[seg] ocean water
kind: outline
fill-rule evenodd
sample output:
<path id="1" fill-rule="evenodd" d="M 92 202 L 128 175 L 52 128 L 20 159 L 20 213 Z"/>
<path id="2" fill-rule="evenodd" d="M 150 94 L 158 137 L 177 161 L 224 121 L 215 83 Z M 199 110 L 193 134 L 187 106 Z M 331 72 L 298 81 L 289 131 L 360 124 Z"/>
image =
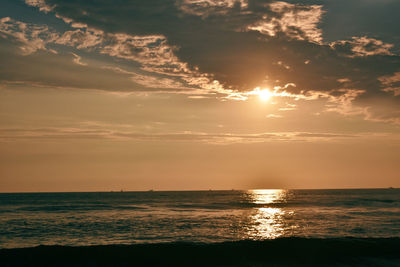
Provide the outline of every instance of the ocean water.
<path id="1" fill-rule="evenodd" d="M 123 192 L 61 193 L 24 193 L 0 194 L 0 248 L 30 247 L 40 245 L 57 245 L 70 246 L 118 244 L 157 243 L 182 241 L 209 243 L 227 241 L 275 239 L 281 237 L 336 238 L 348 237 L 367 238 L 377 238 L 400 237 L 400 189 L 359 189 L 357 190 L 257 190 L 235 191 Z"/>

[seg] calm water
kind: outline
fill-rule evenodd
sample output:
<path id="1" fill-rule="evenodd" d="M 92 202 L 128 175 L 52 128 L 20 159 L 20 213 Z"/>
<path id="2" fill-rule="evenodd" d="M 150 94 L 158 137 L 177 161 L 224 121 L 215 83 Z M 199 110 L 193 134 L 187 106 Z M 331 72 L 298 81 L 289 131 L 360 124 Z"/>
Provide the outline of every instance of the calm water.
<path id="1" fill-rule="evenodd" d="M 370 190 L 271 190 L 225 191 L 163 192 L 132 192 L 70 193 L 0 194 L 0 248 L 5 248 L 35 246 L 40 244 L 55 245 L 131 244 L 136 243 L 185 241 L 194 242 L 209 242 L 232 241 L 247 239 L 259 240 L 290 236 L 325 238 L 350 236 L 357 237 L 400 237 L 400 189 L 372 189 Z"/>

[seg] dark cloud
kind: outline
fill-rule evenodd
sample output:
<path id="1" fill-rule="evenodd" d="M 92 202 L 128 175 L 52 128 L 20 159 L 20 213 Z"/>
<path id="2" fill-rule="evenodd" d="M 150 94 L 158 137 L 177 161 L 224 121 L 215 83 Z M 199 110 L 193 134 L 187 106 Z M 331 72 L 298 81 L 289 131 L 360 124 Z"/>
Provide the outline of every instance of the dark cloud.
<path id="1" fill-rule="evenodd" d="M 141 88 L 131 80 L 127 74 L 120 74 L 104 69 L 97 67 L 84 66 L 76 63 L 74 55 L 69 53 L 55 54 L 44 52 L 38 52 L 25 56 L 18 53 L 18 49 L 10 49 L 10 43 L 6 40 L 0 40 L 0 56 L 2 59 L 0 62 L 0 81 L 4 84 L 25 85 L 43 87 L 55 87 L 74 88 L 93 89 L 118 91 L 131 90 L 136 87 L 137 89 Z M 84 72 L 84 77 L 81 76 Z"/>
<path id="2" fill-rule="evenodd" d="M 138 91 L 143 90 L 150 91 L 175 90 L 190 89 L 174 79 L 158 75 L 149 76 L 145 71 L 128 71 L 132 68 L 122 69 L 108 58 L 90 55 L 91 49 L 104 42 L 105 37 L 102 33 L 77 29 L 60 34 L 46 26 L 26 23 L 6 17 L 0 20 L 0 37 L 0 55 L 3 59 L 0 63 L 0 82 L 8 85 L 12 84 L 45 87 L 53 87 L 94 89 L 114 91 Z M 157 62 L 152 65 L 163 65 L 162 59 L 166 60 L 170 57 L 165 56 L 165 49 L 161 52 L 156 49 L 147 49 L 146 44 L 152 45 L 154 38 L 147 38 L 151 41 L 145 41 L 143 47 L 137 46 L 141 50 L 134 59 L 140 62 Z M 121 44 L 115 41 L 103 44 L 101 53 L 112 57 L 114 52 L 106 49 L 120 48 Z M 158 59 L 147 60 L 148 54 L 159 53 Z M 143 44 L 143 38 L 137 41 Z M 59 47 L 63 44 L 67 47 Z M 122 53 L 124 51 L 116 51 Z"/>
<path id="3" fill-rule="evenodd" d="M 302 28 L 301 23 L 295 24 L 287 23 L 276 23 L 284 18 L 290 19 L 287 14 L 292 14 L 297 19 L 303 19 L 305 24 L 310 23 L 298 12 L 307 12 L 308 16 L 314 12 L 320 12 L 320 8 L 311 8 L 306 5 L 284 5 L 279 8 L 269 6 L 272 1 L 226 1 L 219 5 L 205 4 L 194 4 L 190 1 L 123 1 L 119 2 L 99 1 L 84 2 L 78 1 L 48 0 L 46 1 L 59 15 L 111 33 L 123 33 L 133 35 L 160 35 L 165 36 L 169 45 L 177 48 L 174 52 L 182 62 L 188 63 L 190 67 L 198 67 L 201 72 L 211 74 L 226 87 L 242 90 L 250 90 L 267 79 L 271 84 L 278 80 L 281 85 L 292 82 L 297 85 L 296 90 L 331 90 L 341 87 L 337 80 L 350 75 L 361 90 L 379 90 L 379 87 L 367 88 L 364 77 L 368 77 L 369 84 L 384 72 L 388 74 L 397 71 L 393 65 L 398 65 L 400 61 L 397 56 L 374 59 L 382 71 L 377 72 L 378 67 L 368 64 L 371 59 L 367 59 L 367 65 L 363 60 L 346 58 L 356 45 L 356 40 L 344 41 L 340 48 L 338 43 L 332 46 L 315 43 L 306 38 L 307 32 L 318 29 Z M 273 27 L 274 37 L 256 30 L 250 30 L 246 27 L 260 21 L 270 22 L 274 20 Z M 373 56 L 375 51 L 390 51 L 388 46 L 376 42 L 372 51 L 369 43 L 364 46 L 365 55 Z M 345 45 L 352 45 L 343 56 L 343 50 Z M 292 37 L 295 33 L 303 37 L 303 41 Z M 285 69 L 277 62 L 282 62 L 290 68 Z M 364 51 L 359 49 L 354 54 Z M 307 61 L 311 64 L 303 64 Z"/>

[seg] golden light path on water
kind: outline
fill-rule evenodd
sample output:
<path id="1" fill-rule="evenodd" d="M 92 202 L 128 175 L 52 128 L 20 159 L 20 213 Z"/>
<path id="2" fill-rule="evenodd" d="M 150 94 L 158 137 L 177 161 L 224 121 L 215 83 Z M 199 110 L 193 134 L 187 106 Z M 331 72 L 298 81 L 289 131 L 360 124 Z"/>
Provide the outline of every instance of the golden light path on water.
<path id="1" fill-rule="evenodd" d="M 253 203 L 261 206 L 262 207 L 256 208 L 255 212 L 250 215 L 251 224 L 248 228 L 247 236 L 252 239 L 271 239 L 279 237 L 284 235 L 287 230 L 287 225 L 285 222 L 285 215 L 290 215 L 294 212 L 287 212 L 281 208 L 275 207 L 265 207 L 269 204 L 280 203 L 285 203 L 287 199 L 288 194 L 288 190 L 278 189 L 266 189 L 264 190 L 249 190 L 248 192 L 251 199 Z"/>

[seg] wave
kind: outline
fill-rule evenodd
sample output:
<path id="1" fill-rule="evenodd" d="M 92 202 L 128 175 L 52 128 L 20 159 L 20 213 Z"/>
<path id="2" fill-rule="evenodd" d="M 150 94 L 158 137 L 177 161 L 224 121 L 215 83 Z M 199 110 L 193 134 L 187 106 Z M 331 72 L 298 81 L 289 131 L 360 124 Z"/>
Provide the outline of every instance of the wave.
<path id="1" fill-rule="evenodd" d="M 95 204 L 85 205 L 79 204 L 81 205 L 58 205 L 36 206 L 28 206 L 16 208 L 15 210 L 8 209 L 3 211 L 13 211 L 17 212 L 21 211 L 38 212 L 56 212 L 83 211 L 106 210 L 130 210 L 147 209 L 146 207 L 142 207 L 133 205 L 115 205 L 99 204 Z"/>
<path id="2" fill-rule="evenodd" d="M 202 209 L 224 210 L 231 209 L 238 209 L 261 208 L 297 208 L 306 207 L 304 208 L 313 207 L 317 208 L 322 207 L 351 208 L 354 207 L 389 207 L 400 208 L 400 201 L 390 200 L 363 200 L 361 201 L 341 201 L 319 202 L 285 202 L 263 203 L 240 202 L 222 203 L 190 203 L 174 204 L 166 205 L 166 207 L 179 208 L 191 210 Z M 379 203 L 385 204 L 380 206 Z"/>
<path id="3" fill-rule="evenodd" d="M 256 208 L 302 208 L 337 207 L 335 208 L 371 207 L 400 208 L 398 201 L 384 200 L 380 200 L 375 202 L 386 204 L 381 206 L 373 203 L 373 201 L 368 201 L 352 203 L 350 202 L 338 201 L 335 203 L 298 203 L 292 202 L 260 203 L 239 202 L 233 203 L 171 203 L 155 205 L 151 203 L 146 205 L 135 203 L 122 205 L 114 204 L 89 204 L 49 205 L 26 205 L 18 207 L 0 207 L 0 213 L 21 212 L 70 212 L 75 211 L 79 212 L 109 210 L 143 210 L 161 207 L 176 210 L 194 211 L 197 210 L 214 210 L 218 211 L 223 210 L 229 210 L 233 209 L 242 210 Z"/>
<path id="4" fill-rule="evenodd" d="M 3 266 L 144 266 L 271 266 L 307 266 L 311 265 L 318 266 L 367 266 L 400 266 L 400 238 L 349 238 L 323 239 L 299 238 L 291 237 L 260 241 L 243 241 L 216 243 L 184 243 L 180 242 L 170 243 L 119 245 L 86 246 L 80 247 L 56 246 L 41 246 L 28 248 L 6 249 L 0 249 L 0 261 Z"/>

